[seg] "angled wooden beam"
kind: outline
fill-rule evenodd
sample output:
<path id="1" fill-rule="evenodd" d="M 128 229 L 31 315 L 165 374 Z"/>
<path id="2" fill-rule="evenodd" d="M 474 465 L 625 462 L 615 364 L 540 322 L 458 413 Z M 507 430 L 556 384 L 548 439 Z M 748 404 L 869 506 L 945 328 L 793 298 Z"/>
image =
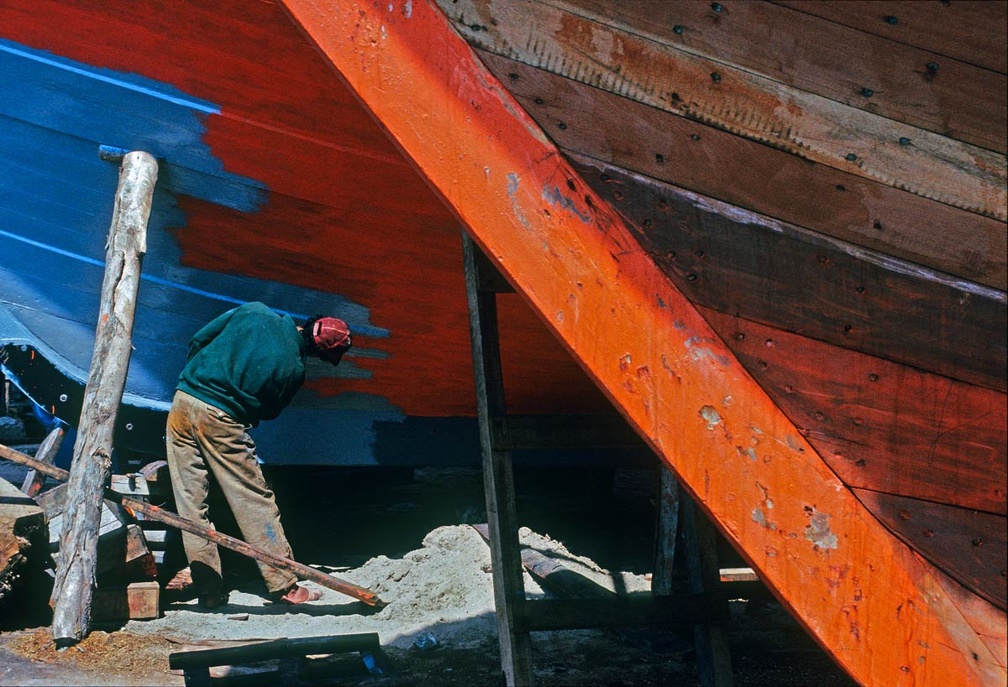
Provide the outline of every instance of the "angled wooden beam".
<path id="1" fill-rule="evenodd" d="M 951 599 L 933 568 L 887 531 L 843 485 L 744 369 L 697 311 L 644 254 L 621 219 L 584 182 L 428 0 L 357 2 L 352 8 L 332 0 L 284 0 L 293 17 L 469 229 L 471 235 L 719 525 L 739 545 L 752 566 L 831 655 L 861 683 L 876 685 L 1003 685 L 1006 678 L 1003 654 L 989 647 Z M 758 447 L 757 460 L 750 459 L 747 448 Z"/>
<path id="2" fill-rule="evenodd" d="M 438 0 L 468 41 L 482 48 L 646 104 L 790 152 L 794 155 L 903 189 L 931 199 L 1002 221 L 1006 220 L 1006 154 L 949 138 L 910 124 L 905 124 L 688 51 L 689 36 L 682 37 L 676 45 L 659 43 L 632 32 L 616 30 L 592 13 L 560 0 L 550 3 L 527 0 Z M 1004 79 L 993 90 L 1004 94 Z M 993 97 L 980 92 L 977 100 Z M 1003 137 L 996 144 L 1003 151 Z"/>

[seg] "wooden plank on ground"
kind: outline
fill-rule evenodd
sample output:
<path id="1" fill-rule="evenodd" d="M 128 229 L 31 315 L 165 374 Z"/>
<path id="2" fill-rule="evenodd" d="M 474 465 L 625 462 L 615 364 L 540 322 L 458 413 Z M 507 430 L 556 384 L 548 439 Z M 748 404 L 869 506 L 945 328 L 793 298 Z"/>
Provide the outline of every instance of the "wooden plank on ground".
<path id="1" fill-rule="evenodd" d="M 932 568 L 889 532 L 846 489 L 742 367 L 709 326 L 642 251 L 621 219 L 592 191 L 429 1 L 359 3 L 353 9 L 320 0 L 285 0 L 290 13 L 466 225 L 481 248 L 527 300 L 729 536 L 739 545 L 763 580 L 779 594 L 826 650 L 862 683 L 898 685 L 1004 685 L 1006 668 L 938 589 Z M 753 464 L 736 447 L 753 440 L 764 443 L 767 456 Z"/>

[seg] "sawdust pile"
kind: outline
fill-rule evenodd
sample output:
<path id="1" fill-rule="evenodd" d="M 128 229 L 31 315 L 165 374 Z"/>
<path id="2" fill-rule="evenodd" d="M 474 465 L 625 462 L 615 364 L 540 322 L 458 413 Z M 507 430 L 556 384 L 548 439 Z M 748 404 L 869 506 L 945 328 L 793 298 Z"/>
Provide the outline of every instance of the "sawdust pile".
<path id="1" fill-rule="evenodd" d="M 63 650 L 58 650 L 53 641 L 50 628 L 42 627 L 29 633 L 19 634 L 11 638 L 5 647 L 10 651 L 24 658 L 46 664 L 81 670 L 82 673 L 106 672 L 111 684 L 162 684 L 171 674 L 165 658 L 170 651 L 176 649 L 168 640 L 157 636 L 139 636 L 118 632 L 110 633 L 98 630 L 93 631 L 78 644 Z"/>

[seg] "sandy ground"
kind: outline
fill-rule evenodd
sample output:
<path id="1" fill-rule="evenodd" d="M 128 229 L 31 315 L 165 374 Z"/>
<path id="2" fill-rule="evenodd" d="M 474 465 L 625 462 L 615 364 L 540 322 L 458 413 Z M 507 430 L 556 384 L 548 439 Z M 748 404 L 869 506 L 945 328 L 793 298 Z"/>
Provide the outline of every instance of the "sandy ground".
<path id="1" fill-rule="evenodd" d="M 228 605 L 208 612 L 183 595 L 163 593 L 161 618 L 97 627 L 79 645 L 58 652 L 53 645 L 44 610 L 28 601 L 0 609 L 0 685 L 182 685 L 185 678 L 167 665 L 170 653 L 258 640 L 377 633 L 383 651 L 376 656 L 379 673 L 369 671 L 358 653 L 313 658 L 302 668 L 301 683 L 368 685 L 501 685 L 489 548 L 470 523 L 481 521 L 482 494 L 478 471 L 419 471 L 403 480 L 401 472 L 379 476 L 363 474 L 287 475 L 275 481 L 278 499 L 298 559 L 377 593 L 387 605 L 379 611 L 329 589 L 306 583 L 324 594 L 318 602 L 298 607 L 266 602 L 254 568 L 226 558 L 232 590 Z M 597 483 L 560 477 L 552 481 L 539 479 L 519 496 L 519 514 L 527 512 L 530 525 L 519 532 L 523 544 L 562 562 L 564 566 L 605 587 L 629 594 L 648 593 L 649 503 L 637 492 L 595 500 Z M 698 685 L 691 636 L 662 629 L 625 628 L 532 633 L 532 646 L 537 684 Z M 737 685 L 852 685 L 772 600 L 733 601 L 734 621 L 728 626 Z M 276 662 L 219 669 L 214 674 L 218 684 L 276 684 Z M 526 594 L 533 599 L 550 595 L 526 572 Z"/>

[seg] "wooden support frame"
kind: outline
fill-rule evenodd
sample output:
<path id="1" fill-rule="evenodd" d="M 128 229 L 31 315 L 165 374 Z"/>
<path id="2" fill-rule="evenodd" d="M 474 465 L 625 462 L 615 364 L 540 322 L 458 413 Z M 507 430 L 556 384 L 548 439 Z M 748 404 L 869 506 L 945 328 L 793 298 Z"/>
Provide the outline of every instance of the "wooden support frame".
<path id="1" fill-rule="evenodd" d="M 583 180 L 428 0 L 358 2 L 352 9 L 329 0 L 284 0 L 288 11 L 467 227 L 476 242 L 518 290 L 726 534 L 736 542 L 752 567 L 838 663 L 863 684 L 912 685 L 1003 685 L 1006 678 L 1003 632 L 990 634 L 984 624 L 996 611 L 963 612 L 947 579 L 888 532 L 841 482 L 741 365 L 699 313 L 648 258 L 622 220 Z M 744 446 L 759 445 L 758 461 L 748 459 Z"/>
<path id="2" fill-rule="evenodd" d="M 533 684 L 530 637 L 527 629 L 522 629 L 517 618 L 524 608 L 525 597 L 516 512 L 511 452 L 495 448 L 494 423 L 505 415 L 505 404 L 498 335 L 495 293 L 480 286 L 482 280 L 476 257 L 479 251 L 467 234 L 463 234 L 463 255 L 466 279 L 480 437 L 483 459 L 483 478 L 488 521 L 498 635 L 502 668 L 508 687 Z"/>
<path id="3" fill-rule="evenodd" d="M 635 444 L 610 423 L 594 429 L 583 416 L 535 417 L 532 422 L 513 422 L 514 416 L 506 415 L 496 313 L 496 293 L 507 290 L 506 283 L 467 234 L 462 237 L 482 450 L 488 525 L 476 527 L 490 544 L 502 667 L 508 685 L 532 684 L 530 631 L 658 624 L 689 626 L 694 630 L 700 684 L 706 687 L 732 687 L 734 680 L 726 634 L 716 623 L 728 618 L 727 599 L 719 594 L 719 570 L 713 525 L 699 514 L 689 498 L 680 499 L 676 480 L 666 468 L 662 470 L 663 505 L 656 535 L 659 548 L 656 563 L 661 595 L 647 600 L 614 597 L 604 590 L 579 590 L 588 597 L 529 602 L 525 598 L 521 567 L 532 568 L 519 544 L 510 448 L 517 445 L 533 448 Z M 680 510 L 685 510 L 685 546 L 690 568 L 690 594 L 672 596 L 670 578 Z M 589 437 L 577 437 L 577 422 Z"/>

